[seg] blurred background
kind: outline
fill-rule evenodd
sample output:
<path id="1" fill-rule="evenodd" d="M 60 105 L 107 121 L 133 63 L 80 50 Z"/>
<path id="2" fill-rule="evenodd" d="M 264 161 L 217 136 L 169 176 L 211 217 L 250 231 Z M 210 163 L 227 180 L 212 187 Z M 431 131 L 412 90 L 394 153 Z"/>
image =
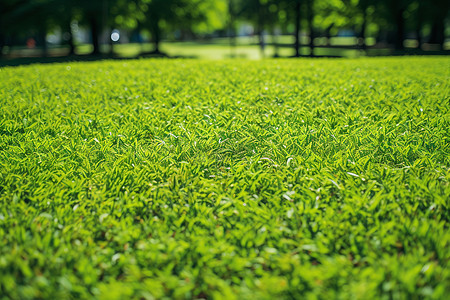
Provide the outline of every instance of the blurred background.
<path id="1" fill-rule="evenodd" d="M 266 57 L 296 57 L 307 56 L 352 57 L 371 55 L 438 54 L 450 54 L 450 0 L 0 0 L 0 60 L 9 61 L 35 57 L 53 60 L 64 58 L 81 59 L 148 57 L 192 57 L 214 59 L 237 57 L 255 59 Z"/>

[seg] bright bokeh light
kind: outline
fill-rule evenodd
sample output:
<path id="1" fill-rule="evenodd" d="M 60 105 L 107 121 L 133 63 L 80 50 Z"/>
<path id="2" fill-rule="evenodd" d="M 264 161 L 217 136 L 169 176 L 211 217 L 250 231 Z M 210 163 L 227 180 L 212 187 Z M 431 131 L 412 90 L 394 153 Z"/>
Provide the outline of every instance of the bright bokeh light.
<path id="1" fill-rule="evenodd" d="M 119 41 L 120 37 L 120 35 L 119 31 L 115 29 L 115 30 L 112 31 L 111 35 L 111 39 L 114 43 L 115 42 Z"/>

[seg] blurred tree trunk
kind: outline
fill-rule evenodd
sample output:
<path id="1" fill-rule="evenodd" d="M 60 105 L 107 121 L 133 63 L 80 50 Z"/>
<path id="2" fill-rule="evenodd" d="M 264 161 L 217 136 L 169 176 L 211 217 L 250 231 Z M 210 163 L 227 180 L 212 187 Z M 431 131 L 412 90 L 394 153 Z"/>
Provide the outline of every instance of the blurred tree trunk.
<path id="1" fill-rule="evenodd" d="M 314 41 L 315 35 L 314 37 L 313 19 L 314 15 L 313 0 L 308 0 L 306 1 L 307 7 L 306 6 L 307 14 L 307 19 L 308 25 L 310 32 L 310 39 L 309 43 L 310 51 L 310 56 L 313 57 L 314 55 Z"/>
<path id="2" fill-rule="evenodd" d="M 139 20 L 137 20 L 137 25 L 133 32 L 134 32 L 133 34 L 135 35 L 138 43 L 139 43 L 141 51 L 142 53 L 144 50 L 144 42 L 141 36 L 141 32 L 144 27 L 143 23 Z"/>
<path id="3" fill-rule="evenodd" d="M 68 35 L 67 44 L 68 42 L 69 48 L 69 55 L 74 55 L 75 53 L 75 48 L 73 36 L 71 25 L 71 20 L 69 20 L 66 24 L 67 27 L 66 28 Z"/>
<path id="4" fill-rule="evenodd" d="M 42 56 L 44 57 L 48 57 L 48 48 L 46 38 L 46 30 L 45 28 L 41 28 L 38 33 L 38 39 L 41 44 L 42 48 Z"/>
<path id="5" fill-rule="evenodd" d="M 361 26 L 360 35 L 359 33 L 360 42 L 359 46 L 360 44 L 361 49 L 365 51 L 367 47 L 366 42 L 366 38 L 367 20 L 367 8 L 363 8 L 363 22 Z"/>
<path id="6" fill-rule="evenodd" d="M 4 11 L 0 10 L 0 59 L 3 55 L 3 48 L 5 47 L 6 41 L 6 36 L 4 30 L 5 28 L 6 30 L 4 23 L 3 12 Z"/>
<path id="7" fill-rule="evenodd" d="M 398 8 L 395 14 L 396 31 L 395 44 L 395 49 L 398 50 L 403 50 L 404 48 L 403 44 L 404 38 L 404 31 L 405 21 L 403 16 L 404 12 L 404 8 Z"/>
<path id="8" fill-rule="evenodd" d="M 109 51 L 109 55 L 112 56 L 114 55 L 114 41 L 110 38 L 112 37 L 108 36 L 108 40 L 110 48 Z M 110 30 L 111 32 L 113 31 L 111 30 Z"/>
<path id="9" fill-rule="evenodd" d="M 421 32 L 423 23 L 422 19 L 421 14 L 422 13 L 418 12 L 417 17 L 417 22 L 415 30 L 417 42 L 418 42 L 418 47 L 420 50 L 422 43 L 422 36 Z"/>
<path id="10" fill-rule="evenodd" d="M 445 27 L 444 20 L 439 18 L 435 18 L 435 19 L 432 26 L 429 42 L 433 44 L 439 44 L 443 50 L 443 48 L 445 40 Z"/>
<path id="11" fill-rule="evenodd" d="M 416 9 L 414 17 L 416 20 L 414 32 L 415 32 L 416 37 L 418 45 L 418 49 L 421 49 L 421 46 L 423 41 L 422 37 L 422 33 L 421 33 L 424 21 L 424 17 L 423 16 L 424 12 L 424 8 L 423 1 L 418 1 L 418 6 Z"/>
<path id="12" fill-rule="evenodd" d="M 331 31 L 334 25 L 334 24 L 335 23 L 331 24 L 326 28 L 325 32 L 326 40 L 327 38 L 326 45 L 329 46 L 331 45 Z"/>
<path id="13" fill-rule="evenodd" d="M 265 55 L 265 51 L 264 30 L 264 21 L 263 8 L 260 2 L 258 0 L 257 4 L 258 2 L 257 15 L 258 13 L 257 20 L 257 33 L 258 35 L 260 48 L 262 57 L 266 56 Z"/>
<path id="14" fill-rule="evenodd" d="M 3 11 L 4 10 L 0 9 L 0 59 L 3 55 L 3 49 L 5 45 L 5 35 L 3 30 L 4 26 Z"/>
<path id="15" fill-rule="evenodd" d="M 5 37 L 3 33 L 1 31 L 1 27 L 0 30 L 0 59 L 3 55 L 3 49 L 5 45 Z"/>
<path id="16" fill-rule="evenodd" d="M 109 55 L 112 56 L 114 55 L 114 46 L 115 42 L 113 41 L 111 37 L 112 37 L 112 33 L 116 25 L 116 24 L 113 23 L 111 27 L 108 27 L 108 33 L 107 37 L 110 48 L 109 49 Z"/>
<path id="17" fill-rule="evenodd" d="M 295 41 L 294 45 L 295 49 L 295 57 L 300 57 L 300 31 L 301 11 L 301 4 L 300 0 L 297 0 L 295 4 Z"/>
<path id="18" fill-rule="evenodd" d="M 278 34 L 277 29 L 273 28 L 271 34 L 272 32 L 272 43 L 274 47 L 274 53 L 273 57 L 278 58 L 276 57 L 280 57 L 279 52 Z"/>
<path id="19" fill-rule="evenodd" d="M 430 2 L 432 10 L 431 11 L 432 21 L 432 25 L 429 42 L 435 44 L 439 44 L 441 47 L 441 49 L 444 49 L 445 38 L 446 24 L 447 17 L 450 10 L 450 2 L 447 0 L 427 0 Z"/>
<path id="20" fill-rule="evenodd" d="M 235 18 L 235 13 L 233 4 L 233 0 L 228 0 L 228 4 L 229 22 L 229 38 L 231 55 L 233 58 L 236 54 L 236 37 Z"/>
<path id="21" fill-rule="evenodd" d="M 92 54 L 95 55 L 99 55 L 100 53 L 99 33 L 99 29 L 98 16 L 92 15 L 89 17 L 89 21 L 91 29 L 92 40 L 93 46 L 93 50 Z"/>
<path id="22" fill-rule="evenodd" d="M 160 44 L 161 36 L 161 30 L 159 26 L 159 21 L 157 18 L 152 21 L 151 30 L 154 47 L 154 48 L 153 52 L 157 54 L 161 53 L 159 48 Z"/>
<path id="23" fill-rule="evenodd" d="M 69 55 L 75 55 L 75 47 L 73 39 L 73 37 L 72 33 L 70 33 L 69 40 L 68 39 L 69 51 Z"/>

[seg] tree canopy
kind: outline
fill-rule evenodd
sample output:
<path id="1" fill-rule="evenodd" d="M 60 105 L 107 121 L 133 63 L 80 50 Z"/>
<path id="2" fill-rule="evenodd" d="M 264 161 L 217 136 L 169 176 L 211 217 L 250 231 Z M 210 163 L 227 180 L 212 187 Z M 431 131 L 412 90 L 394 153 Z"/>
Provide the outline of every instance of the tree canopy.
<path id="1" fill-rule="evenodd" d="M 75 21 L 82 26 L 89 29 L 94 54 L 100 54 L 100 37 L 105 31 L 117 28 L 138 31 L 145 30 L 150 33 L 155 53 L 160 53 L 160 41 L 168 34 L 184 39 L 207 35 L 217 31 L 225 32 L 236 29 L 237 24 L 249 23 L 253 25 L 255 34 L 259 35 L 260 45 L 264 46 L 264 32 L 273 33 L 280 30 L 285 34 L 294 34 L 296 42 L 294 46 L 298 50 L 301 32 L 309 37 L 309 45 L 313 52 L 315 36 L 329 37 L 338 34 L 341 29 L 351 30 L 365 47 L 366 36 L 371 36 L 402 49 L 404 39 L 412 34 L 420 44 L 425 41 L 443 46 L 449 21 L 450 2 L 445 0 L 246 0 L 97 0 L 0 0 L 0 48 L 6 44 L 13 44 L 32 36 L 45 49 L 45 34 L 58 27 L 65 35 L 65 42 L 70 45 L 72 54 L 74 45 L 71 23 Z"/>

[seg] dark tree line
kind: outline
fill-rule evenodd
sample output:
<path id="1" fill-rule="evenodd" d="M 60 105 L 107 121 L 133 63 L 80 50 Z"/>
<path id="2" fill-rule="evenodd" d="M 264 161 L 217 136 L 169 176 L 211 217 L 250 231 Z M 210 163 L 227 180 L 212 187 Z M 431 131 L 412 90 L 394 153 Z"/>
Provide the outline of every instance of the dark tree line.
<path id="1" fill-rule="evenodd" d="M 266 42 L 264 38 L 267 33 L 276 36 L 277 31 L 294 36 L 295 56 L 300 56 L 300 46 L 305 46 L 301 41 L 301 32 L 307 34 L 308 40 L 306 46 L 310 47 L 312 56 L 315 47 L 314 38 L 320 36 L 331 37 L 344 28 L 353 30 L 357 36 L 362 49 L 366 48 L 366 39 L 368 35 L 395 47 L 399 50 L 403 49 L 403 42 L 412 32 L 419 44 L 426 42 L 444 46 L 449 20 L 450 1 L 445 0 L 265 0 L 0 0 L 0 52 L 5 45 L 12 45 L 32 35 L 46 54 L 46 34 L 58 27 L 64 34 L 64 39 L 69 48 L 70 53 L 74 54 L 75 46 L 71 24 L 76 20 L 81 27 L 89 28 L 94 54 L 100 54 L 100 36 L 102 32 L 116 28 L 123 28 L 137 32 L 146 30 L 150 33 L 154 46 L 153 52 L 160 53 L 160 42 L 166 33 L 177 30 L 181 37 L 195 37 L 199 31 L 222 31 L 232 38 L 236 36 L 237 25 L 244 22 L 252 22 L 262 50 Z"/>
<path id="2" fill-rule="evenodd" d="M 402 50 L 408 33 L 412 32 L 419 45 L 426 40 L 430 43 L 439 45 L 443 48 L 445 41 L 445 30 L 449 27 L 450 19 L 449 9 L 450 1 L 446 0 L 323 0 L 229 0 L 241 9 L 236 10 L 239 17 L 253 22 L 259 35 L 265 29 L 270 31 L 276 26 L 292 25 L 295 38 L 294 47 L 296 56 L 299 56 L 300 38 L 300 31 L 307 32 L 309 37 L 308 45 L 313 55 L 315 45 L 314 38 L 318 36 L 332 37 L 331 32 L 336 31 L 341 28 L 352 28 L 359 38 L 361 48 L 366 49 L 366 39 L 369 34 L 378 40 L 394 46 L 398 50 Z"/>

